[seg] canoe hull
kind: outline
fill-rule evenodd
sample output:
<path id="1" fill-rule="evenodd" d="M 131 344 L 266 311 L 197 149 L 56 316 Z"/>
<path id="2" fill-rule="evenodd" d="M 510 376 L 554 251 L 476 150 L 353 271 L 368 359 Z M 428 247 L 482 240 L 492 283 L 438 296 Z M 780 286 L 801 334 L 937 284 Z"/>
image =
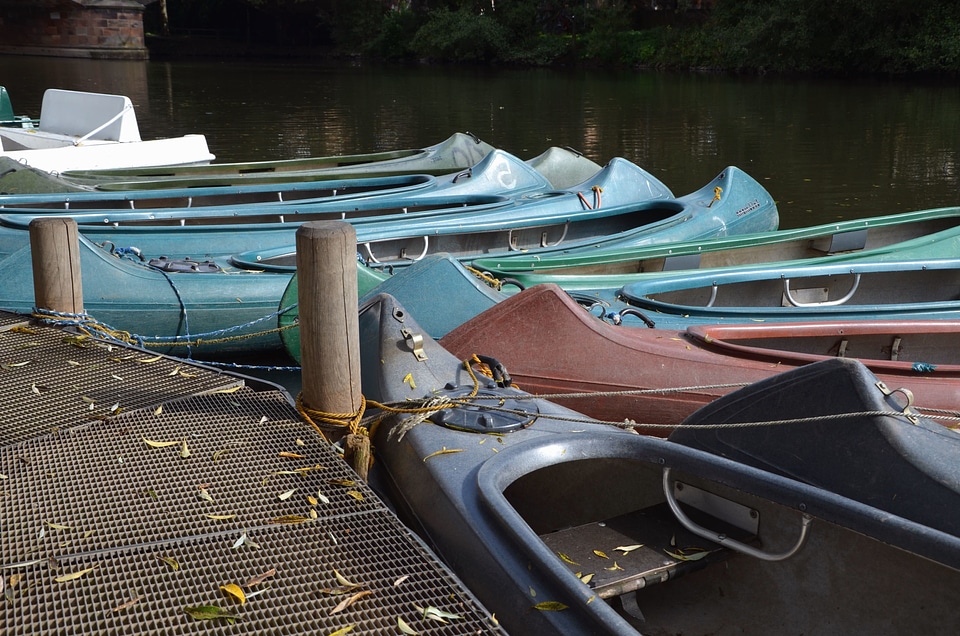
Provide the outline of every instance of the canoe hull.
<path id="1" fill-rule="evenodd" d="M 101 189 L 138 190 L 177 187 L 223 186 L 255 182 L 303 181 L 315 179 L 319 175 L 338 175 L 342 177 L 354 177 L 395 174 L 443 174 L 470 167 L 495 149 L 471 134 L 456 133 L 445 141 L 422 149 L 397 150 L 374 153 L 288 160 L 214 164 L 203 166 L 165 166 L 161 168 L 104 170 L 94 169 L 74 171 L 64 176 L 76 182 Z"/>
<path id="2" fill-rule="evenodd" d="M 652 425 L 641 430 L 664 437 L 676 423 L 713 400 L 742 386 L 809 363 L 843 355 L 859 359 L 892 388 L 905 387 L 912 391 L 919 406 L 955 411 L 960 401 L 960 358 L 948 345 L 960 341 L 960 323 L 935 321 L 749 324 L 737 326 L 691 328 L 686 331 L 609 324 L 588 313 L 556 285 L 538 285 L 506 299 L 446 334 L 439 342 L 458 357 L 480 354 L 492 356 L 504 364 L 518 386 L 534 394 L 605 393 L 604 397 L 555 398 L 557 402 L 603 421 L 622 421 L 629 419 Z"/>
<path id="3" fill-rule="evenodd" d="M 662 275 L 624 285 L 616 294 L 619 298 L 656 319 L 658 326 L 674 328 L 698 324 L 743 323 L 754 321 L 782 322 L 881 319 L 895 320 L 954 319 L 960 317 L 960 304 L 954 291 L 960 283 L 960 260 L 953 258 L 911 260 L 909 256 L 901 260 L 822 264 L 788 263 Z"/>
<path id="4" fill-rule="evenodd" d="M 200 271 L 163 272 L 140 261 L 113 255 L 81 237 L 79 248 L 85 314 L 109 328 L 106 333 L 125 338 L 130 335 L 154 351 L 185 357 L 191 356 L 200 358 L 242 356 L 248 358 L 272 354 L 278 359 L 283 359 L 282 343 L 276 330 L 278 301 L 289 283 L 289 275 L 224 269 L 215 263 L 211 272 Z M 0 261 L 0 279 L 6 281 L 0 290 L 0 308 L 29 314 L 34 312 L 33 271 L 31 249 L 28 245 Z M 179 336 L 178 342 L 170 342 Z"/>

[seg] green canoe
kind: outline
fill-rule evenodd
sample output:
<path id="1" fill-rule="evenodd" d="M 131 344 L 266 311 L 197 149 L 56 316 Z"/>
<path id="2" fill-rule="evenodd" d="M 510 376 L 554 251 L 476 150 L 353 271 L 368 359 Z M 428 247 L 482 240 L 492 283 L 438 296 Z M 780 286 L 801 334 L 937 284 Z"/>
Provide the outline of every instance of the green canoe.
<path id="1" fill-rule="evenodd" d="M 389 293 L 422 316 L 423 327 L 437 338 L 518 290 L 540 283 L 556 283 L 586 306 L 597 304 L 610 316 L 627 306 L 616 298 L 623 285 L 685 273 L 691 275 L 707 271 L 719 274 L 761 263 L 829 265 L 844 262 L 876 262 L 951 258 L 960 253 L 960 207 L 925 210 L 795 229 L 651 246 L 647 248 L 593 253 L 593 260 L 572 254 L 566 259 L 522 255 L 514 259 L 506 257 L 475 259 L 470 263 L 473 274 L 449 255 L 436 255 L 391 275 L 360 265 L 360 295 L 368 297 L 380 292 Z M 281 334 L 286 350 L 296 360 L 299 356 L 299 330 L 290 329 Z M 293 276 L 280 304 L 288 308 L 297 302 L 297 277 Z M 295 324 L 297 317 L 295 308 L 278 319 L 283 326 Z M 624 314 L 622 324 L 641 325 L 639 318 Z M 682 266 L 696 268 L 698 261 L 705 268 L 681 270 Z M 524 265 L 545 263 L 551 265 L 533 268 Z"/>
<path id="2" fill-rule="evenodd" d="M 104 190 L 134 190 L 163 188 L 238 185 L 242 183 L 320 180 L 326 178 L 337 178 L 382 175 L 417 174 L 439 175 L 471 167 L 495 148 L 469 133 L 455 133 L 443 142 L 420 149 L 406 149 L 371 153 L 286 160 L 211 164 L 199 166 L 174 166 L 155 168 L 64 172 L 61 176 L 72 183 Z"/>

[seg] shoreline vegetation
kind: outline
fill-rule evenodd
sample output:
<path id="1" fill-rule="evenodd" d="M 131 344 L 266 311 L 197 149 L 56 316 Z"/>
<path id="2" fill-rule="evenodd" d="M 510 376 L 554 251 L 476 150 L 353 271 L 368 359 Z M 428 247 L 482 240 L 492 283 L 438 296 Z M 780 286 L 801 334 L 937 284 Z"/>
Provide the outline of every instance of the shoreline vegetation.
<path id="1" fill-rule="evenodd" d="M 204 0 L 168 0 L 146 6 L 144 21 L 151 57 L 243 57 L 325 59 L 513 67 L 698 70 L 752 74 L 770 73 L 833 76 L 876 76 L 955 79 L 960 72 L 960 4 L 931 0 L 502 0 Z M 166 4 L 166 20 L 162 20 L 158 4 Z"/>

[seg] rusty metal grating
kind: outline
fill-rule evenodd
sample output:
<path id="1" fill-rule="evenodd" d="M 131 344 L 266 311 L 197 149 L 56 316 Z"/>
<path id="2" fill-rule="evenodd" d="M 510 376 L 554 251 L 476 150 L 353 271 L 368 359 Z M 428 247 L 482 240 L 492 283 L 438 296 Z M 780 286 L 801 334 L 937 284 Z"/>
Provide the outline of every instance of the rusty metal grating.
<path id="1" fill-rule="evenodd" d="M 159 404 L 185 396 L 223 389 L 244 384 L 242 379 L 212 369 L 186 364 L 174 358 L 159 356 L 140 349 L 121 347 L 91 340 L 80 340 L 68 332 L 49 327 L 25 325 L 22 316 L 0 312 L 0 447 L 60 428 L 73 426 L 109 416 L 117 409 L 128 410 Z"/>
<path id="2" fill-rule="evenodd" d="M 328 634 L 353 624 L 352 634 L 399 634 L 398 617 L 421 634 L 498 633 L 488 617 L 455 580 L 411 542 L 392 516 L 381 509 L 292 527 L 262 528 L 247 533 L 256 546 L 232 547 L 238 534 L 199 537 L 167 544 L 148 545 L 60 560 L 55 570 L 43 564 L 13 571 L 23 576 L 6 600 L 2 615 L 6 634 L 70 633 L 75 634 L 207 634 Z M 371 593 L 335 614 L 344 596 L 330 596 L 321 590 L 339 586 L 334 570 Z M 277 573 L 245 592 L 262 592 L 242 605 L 230 601 L 219 587 L 231 583 L 239 585 L 274 568 Z M 234 626 L 220 621 L 197 622 L 186 614 L 183 608 L 214 604 L 240 617 Z M 463 617 L 445 624 L 423 618 L 415 608 L 431 606 Z M 73 581 L 57 582 L 55 577 L 93 567 L 97 568 Z M 175 559 L 180 568 L 175 571 L 158 557 Z M 136 604 L 116 610 L 138 596 Z"/>
<path id="3" fill-rule="evenodd" d="M 329 634 L 352 625 L 351 633 L 398 634 L 398 617 L 422 634 L 501 633 L 471 594 L 355 475 L 331 446 L 302 421 L 283 391 L 254 391 L 243 379 L 127 347 L 75 346 L 63 331 L 48 328 L 4 329 L 6 314 L 0 314 L 0 387 L 0 525 L 0 634 L 176 634 L 180 633 Z M 324 595 L 323 588 L 337 588 L 335 570 L 370 593 L 339 612 L 332 611 L 346 597 Z M 277 573 L 246 592 L 264 591 L 240 606 L 222 593 L 219 586 L 242 583 L 273 568 Z M 236 623 L 197 621 L 183 612 L 186 606 L 217 605 L 240 616 Z M 414 606 L 432 606 L 463 617 L 444 624 L 419 616 Z M 56 577 L 93 567 L 83 577 L 57 582 Z M 145 441 L 175 443 L 158 449 Z M 159 557 L 176 559 L 177 571 Z M 112 399 L 120 408 L 102 407 Z"/>
<path id="4" fill-rule="evenodd" d="M 29 317 L 19 314 L 8 312 L 0 311 L 0 331 L 7 330 L 14 326 L 29 324 L 30 319 Z"/>
<path id="5" fill-rule="evenodd" d="M 0 502 L 4 540 L 0 550 L 0 563 L 8 564 L 84 551 L 110 549 L 126 545 L 170 540 L 180 537 L 226 532 L 269 525 L 271 521 L 289 515 L 309 516 L 311 507 L 318 513 L 354 514 L 383 507 L 380 502 L 331 448 L 309 426 L 296 420 L 297 414 L 280 393 L 269 395 L 244 388 L 235 393 L 198 396 L 165 405 L 160 413 L 147 409 L 123 414 L 108 422 L 97 422 L 80 430 L 62 431 L 0 449 L 0 472 L 8 478 L 1 484 L 9 492 Z M 144 440 L 178 442 L 166 448 L 152 448 Z M 59 531 L 50 525 L 71 526 L 71 532 Z M 213 519 L 206 515 L 236 515 L 229 519 Z M 185 439 L 190 457 L 180 457 Z M 307 496 L 317 498 L 318 505 L 310 505 Z M 295 488 L 295 493 L 284 499 L 279 498 Z M 285 458 L 282 453 L 302 456 Z"/>
<path id="6" fill-rule="evenodd" d="M 226 628 L 221 624 L 198 623 L 184 613 L 184 607 L 213 604 L 235 610 L 242 619 L 229 627 L 230 633 L 330 633 L 353 623 L 359 633 L 398 633 L 398 616 L 421 633 L 496 633 L 482 607 L 394 517 L 366 485 L 351 482 L 354 475 L 333 449 L 301 421 L 282 394 L 267 395 L 244 388 L 233 393 L 198 396 L 167 405 L 159 414 L 148 408 L 72 431 L 62 431 L 0 449 L 0 471 L 4 476 L 0 510 L 3 573 L 9 583 L 1 615 L 6 634 L 67 633 L 193 633 Z M 231 606 L 218 587 L 238 583 L 274 568 L 278 573 L 262 585 L 271 588 L 242 606 Z M 338 613 L 330 614 L 344 596 L 325 596 L 320 589 L 337 587 L 334 570 L 373 593 Z M 413 604 L 436 607 L 465 617 L 442 625 L 418 616 Z M 270 522 L 286 515 L 309 517 L 312 508 L 319 517 L 291 525 Z M 95 570 L 74 581 L 56 582 L 55 577 L 96 566 Z M 181 444 L 155 449 L 143 440 L 181 440 Z M 305 497 L 322 492 L 329 502 L 312 505 Z M 175 558 L 181 569 L 175 571 L 157 557 Z M 137 595 L 143 598 L 130 608 L 112 611 Z M 226 521 L 207 518 L 205 514 L 236 514 Z M 197 497 L 202 483 L 214 502 Z M 9 587 L 10 575 L 23 575 L 15 587 Z M 277 496 L 294 488 L 296 493 L 283 501 Z M 279 474 L 305 467 L 312 469 L 301 474 Z M 183 438 L 191 455 L 181 457 Z M 248 541 L 233 548 L 245 533 Z"/>

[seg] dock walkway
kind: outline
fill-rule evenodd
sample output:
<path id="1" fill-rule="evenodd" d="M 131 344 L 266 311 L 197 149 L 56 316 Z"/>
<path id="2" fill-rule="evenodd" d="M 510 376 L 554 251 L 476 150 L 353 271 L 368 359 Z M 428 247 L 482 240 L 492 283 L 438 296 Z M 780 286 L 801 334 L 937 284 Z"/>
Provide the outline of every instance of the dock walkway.
<path id="1" fill-rule="evenodd" d="M 326 441 L 301 419 L 286 393 L 274 386 L 134 348 L 111 345 L 54 328 L 31 324 L 21 316 L 0 313 L 0 566 L 2 570 L 0 630 L 3 634 L 339 634 L 402 634 L 405 627 L 420 633 L 501 633 L 485 609 L 349 467 Z"/>

